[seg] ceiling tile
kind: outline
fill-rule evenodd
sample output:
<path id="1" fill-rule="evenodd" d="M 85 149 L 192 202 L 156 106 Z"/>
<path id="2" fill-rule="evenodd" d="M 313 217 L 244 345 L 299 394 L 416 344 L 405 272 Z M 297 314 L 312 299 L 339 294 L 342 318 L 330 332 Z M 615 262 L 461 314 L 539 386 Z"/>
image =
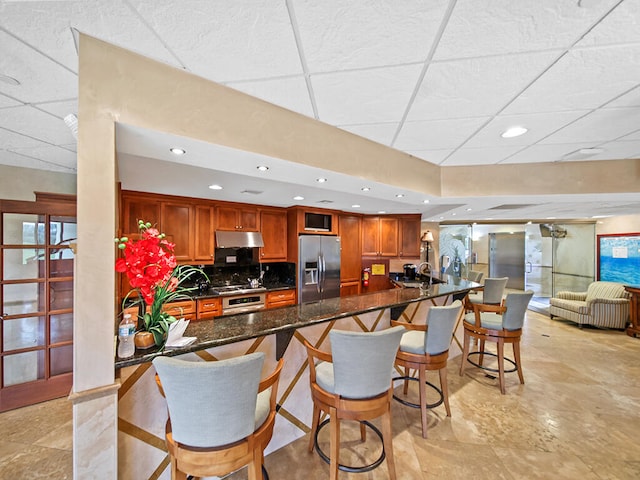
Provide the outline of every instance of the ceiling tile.
<path id="1" fill-rule="evenodd" d="M 6 2 L 0 4 L 0 23 L 15 35 L 67 68 L 76 73 L 78 60 L 71 28 L 158 60 L 175 65 L 179 65 L 176 60 L 138 15 L 128 6 L 130 2 L 121 0 L 76 0 L 72 1 Z M 181 17 L 176 11 L 174 20 Z M 75 94 L 61 98 L 72 98 Z M 176 26 L 176 30 L 184 31 Z"/>
<path id="2" fill-rule="evenodd" d="M 22 105 L 21 104 L 20 102 L 1 94 L 0 95 L 0 108 Z M 18 88 L 20 87 L 15 87 Z"/>
<path id="3" fill-rule="evenodd" d="M 397 121 L 392 123 L 356 125 L 338 125 L 338 127 L 342 129 L 384 145 L 390 146 L 399 124 Z"/>
<path id="4" fill-rule="evenodd" d="M 57 165 L 34 158 L 33 158 L 8 151 L 0 150 L 0 164 L 18 167 L 60 172 L 73 173 L 72 169 Z"/>
<path id="5" fill-rule="evenodd" d="M 0 149 L 9 149 L 30 147 L 43 146 L 46 144 L 38 140 L 25 135 L 8 130 L 4 128 L 0 127 Z M 4 114 L 4 110 L 0 114 L 0 121 L 2 121 Z"/>
<path id="6" fill-rule="evenodd" d="M 618 159 L 629 159 L 640 158 L 640 138 L 635 140 L 608 142 L 600 145 L 598 147 L 603 148 L 605 152 L 589 158 L 589 160 L 604 160 L 613 158 Z"/>
<path id="7" fill-rule="evenodd" d="M 482 148 L 468 148 L 464 147 L 456 151 L 440 164 L 446 167 L 450 166 L 471 165 L 484 165 L 495 164 L 500 162 L 509 156 L 515 153 L 523 147 L 512 144 L 511 146 L 486 147 Z"/>
<path id="8" fill-rule="evenodd" d="M 577 44 L 578 47 L 633 42 L 640 42 L 640 2 L 631 0 L 627 0 L 622 2 Z"/>
<path id="9" fill-rule="evenodd" d="M 581 8 L 578 1 L 537 0 L 532 1 L 458 0 L 446 29 L 436 52 L 435 59 L 470 57 L 570 47 L 582 35 L 614 4 L 616 0 L 589 2 L 589 7 Z"/>
<path id="10" fill-rule="evenodd" d="M 27 103 L 56 99 L 71 98 L 77 96 L 77 76 L 73 73 L 35 51 L 6 33 L 0 30 L 0 72 L 18 80 L 21 84 L 16 86 L 0 82 L 0 92 Z"/>
<path id="11" fill-rule="evenodd" d="M 619 139 L 619 141 L 627 141 L 640 140 L 640 129 L 634 132 Z"/>
<path id="12" fill-rule="evenodd" d="M 333 125 L 348 124 L 390 122 L 400 121 L 410 97 L 416 86 L 417 79 L 421 69 L 419 65 L 404 66 L 353 71 L 340 73 L 316 75 L 311 76 L 312 87 L 315 95 L 320 120 Z"/>
<path id="13" fill-rule="evenodd" d="M 75 114 L 77 117 L 78 107 L 78 103 L 77 98 L 73 100 L 67 100 L 59 102 L 53 102 L 41 103 L 34 105 L 37 108 L 52 114 L 62 119 L 69 114 Z"/>
<path id="14" fill-rule="evenodd" d="M 491 117 L 478 117 L 474 118 L 469 118 L 453 120 L 441 120 L 410 122 L 406 122 L 403 126 L 395 142 L 394 147 L 402 150 L 429 150 L 452 149 L 456 148 L 470 136 L 487 121 Z"/>
<path id="15" fill-rule="evenodd" d="M 390 2 L 386 0 L 324 0 L 320 2 L 313 0 L 293 0 L 293 5 L 308 68 L 311 73 L 417 62 L 425 62 L 449 2 L 444 0 L 426 2 L 417 0 L 404 0 L 400 2 Z"/>
<path id="16" fill-rule="evenodd" d="M 0 127 L 13 131 L 18 131 L 24 134 L 47 143 L 54 144 L 63 144 L 73 143 L 75 140 L 71 132 L 63 121 L 49 114 L 36 109 L 30 106 L 21 106 L 3 109 L 0 118 Z"/>
<path id="17" fill-rule="evenodd" d="M 223 82 L 301 74 L 302 69 L 285 2 L 268 0 L 243 0 L 218 2 L 195 0 L 184 0 L 180 2 L 173 0 L 129 0 L 174 53 L 180 58 L 188 69 L 194 73 L 216 81 Z"/>
<path id="18" fill-rule="evenodd" d="M 576 111 L 521 115 L 500 115 L 491 120 L 486 126 L 472 137 L 465 145 L 465 147 L 487 147 L 501 145 L 527 145 L 535 143 L 548 135 L 590 112 L 589 111 Z M 520 126 L 525 127 L 529 130 L 523 135 L 511 138 L 502 138 L 501 135 L 504 131 L 513 126 Z"/>
<path id="19" fill-rule="evenodd" d="M 510 105 L 503 112 L 509 114 L 544 112 L 597 108 L 617 96 L 638 85 L 638 66 L 640 62 L 640 45 L 620 47 L 609 47 L 571 52 L 566 55 Z"/>
<path id="20" fill-rule="evenodd" d="M 407 153 L 421 159 L 434 164 L 439 164 L 449 155 L 454 151 L 450 149 L 445 149 L 443 150 L 407 150 L 406 153 Z"/>
<path id="21" fill-rule="evenodd" d="M 640 106 L 640 86 L 633 89 L 627 93 L 614 100 L 606 105 L 606 107 L 623 107 Z"/>
<path id="22" fill-rule="evenodd" d="M 496 114 L 552 63 L 557 54 L 545 52 L 532 54 L 470 59 L 431 64 L 429 67 L 408 115 L 408 120 L 422 120 L 452 118 Z"/>
<path id="23" fill-rule="evenodd" d="M 539 142 L 545 144 L 570 143 L 576 143 L 583 142 L 583 147 L 591 146 L 595 142 L 599 142 L 612 141 L 623 135 L 630 133 L 637 129 L 640 124 L 640 107 L 633 107 L 629 108 L 614 108 L 600 109 L 580 119 Z"/>
<path id="24" fill-rule="evenodd" d="M 41 160 L 46 163 L 59 167 L 75 171 L 77 163 L 77 156 L 74 152 L 55 146 L 48 145 L 44 146 L 30 148 L 12 149 L 14 153 Z"/>
<path id="25" fill-rule="evenodd" d="M 296 77 L 266 80 L 260 81 L 251 81 L 235 83 L 231 82 L 226 85 L 230 87 L 266 101 L 310 117 L 314 116 L 309 94 L 305 80 L 303 76 L 296 76 Z"/>
<path id="26" fill-rule="evenodd" d="M 542 144 L 538 144 L 528 147 L 504 160 L 502 163 L 508 164 L 519 163 L 553 162 L 564 161 L 563 157 L 585 147 L 585 143 L 576 143 L 574 144 L 555 144 L 551 145 Z"/>

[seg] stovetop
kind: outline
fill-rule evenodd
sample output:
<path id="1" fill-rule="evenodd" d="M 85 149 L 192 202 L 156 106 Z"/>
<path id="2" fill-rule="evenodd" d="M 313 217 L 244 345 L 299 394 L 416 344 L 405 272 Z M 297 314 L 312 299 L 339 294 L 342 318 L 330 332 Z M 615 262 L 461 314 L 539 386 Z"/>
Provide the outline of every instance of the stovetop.
<path id="1" fill-rule="evenodd" d="M 254 293 L 264 292 L 268 289 L 263 286 L 253 288 L 249 285 L 226 285 L 222 286 L 210 286 L 209 292 L 213 294 L 224 295 L 238 295 Z"/>

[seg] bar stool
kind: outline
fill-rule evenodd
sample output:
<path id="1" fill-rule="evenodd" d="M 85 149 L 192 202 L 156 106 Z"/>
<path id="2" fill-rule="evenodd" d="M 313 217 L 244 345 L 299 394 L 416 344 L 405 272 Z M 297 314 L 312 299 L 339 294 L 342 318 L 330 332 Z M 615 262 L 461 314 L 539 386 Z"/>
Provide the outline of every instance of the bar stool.
<path id="1" fill-rule="evenodd" d="M 171 461 L 171 480 L 186 479 L 187 475 L 197 477 L 226 475 L 244 466 L 248 466 L 248 480 L 269 479 L 263 465 L 264 449 L 272 438 L 275 421 L 277 386 L 283 363 L 281 358 L 273 372 L 265 380 L 259 381 L 265 356 L 260 352 L 229 359 L 211 362 L 194 362 L 165 357 L 157 357 L 152 361 L 158 375 L 156 379 L 161 392 L 166 397 L 169 413 L 165 438 Z"/>
<path id="2" fill-rule="evenodd" d="M 527 292 L 508 293 L 502 305 L 473 304 L 473 313 L 466 314 L 463 322 L 464 332 L 464 344 L 460 371 L 460 375 L 463 375 L 467 361 L 477 367 L 499 374 L 500 393 L 505 394 L 505 373 L 518 372 L 520 383 L 524 384 L 520 355 L 520 343 L 525 316 L 528 305 L 533 295 L 533 291 L 529 290 Z M 483 365 L 484 355 L 497 357 L 498 363 L 498 369 Z M 512 343 L 514 360 L 504 357 L 504 343 Z M 485 351 L 485 344 L 486 340 L 496 342 L 497 346 L 497 354 Z M 468 351 L 471 337 L 479 340 L 478 350 L 473 352 Z M 505 360 L 514 366 L 510 369 L 505 371 L 504 364 Z M 479 355 L 479 361 L 475 362 L 468 357 L 472 355 Z"/>
<path id="3" fill-rule="evenodd" d="M 330 480 L 338 480 L 338 470 L 350 472 L 362 472 L 374 469 L 386 459 L 390 480 L 396 480 L 396 476 L 392 445 L 391 413 L 390 406 L 393 392 L 391 380 L 394 360 L 404 331 L 404 327 L 393 327 L 385 330 L 373 332 L 354 332 L 330 330 L 331 353 L 320 351 L 305 341 L 309 360 L 311 393 L 313 401 L 313 417 L 309 443 L 309 453 L 315 448 L 322 459 L 330 465 Z M 381 456 L 373 463 L 360 467 L 344 465 L 339 463 L 340 437 L 340 420 L 355 420 L 360 422 L 360 432 L 362 441 L 366 440 L 365 425 L 370 428 L 382 439 L 383 449 Z M 328 423 L 330 424 L 330 452 L 329 457 L 318 447 L 318 431 Z M 381 416 L 382 433 L 368 421 Z M 320 412 L 328 413 L 329 417 L 320 424 Z"/>
<path id="4" fill-rule="evenodd" d="M 508 277 L 502 277 L 500 278 L 486 278 L 484 282 L 484 288 L 478 292 L 470 292 L 465 299 L 465 311 L 473 311 L 473 304 L 481 304 L 500 305 L 503 299 L 504 292 L 508 281 Z"/>
<path id="5" fill-rule="evenodd" d="M 395 399 L 408 406 L 421 409 L 422 436 L 427 439 L 427 409 L 436 407 L 444 403 L 448 418 L 451 416 L 448 396 L 447 375 L 447 364 L 449 348 L 455 324 L 462 312 L 462 303 L 459 299 L 450 305 L 429 307 L 426 325 L 410 324 L 392 321 L 392 325 L 403 325 L 408 331 L 402 337 L 399 350 L 396 356 L 395 365 L 404 368 L 404 376 L 394 378 L 394 380 L 403 380 L 403 394 L 407 396 L 409 380 L 418 381 L 419 387 L 419 404 L 413 403 L 394 395 Z M 426 393 L 426 386 L 433 388 L 440 396 L 439 401 L 427 405 Z M 440 388 L 426 380 L 426 371 L 439 371 Z M 410 369 L 418 370 L 418 379 L 409 374 Z"/>

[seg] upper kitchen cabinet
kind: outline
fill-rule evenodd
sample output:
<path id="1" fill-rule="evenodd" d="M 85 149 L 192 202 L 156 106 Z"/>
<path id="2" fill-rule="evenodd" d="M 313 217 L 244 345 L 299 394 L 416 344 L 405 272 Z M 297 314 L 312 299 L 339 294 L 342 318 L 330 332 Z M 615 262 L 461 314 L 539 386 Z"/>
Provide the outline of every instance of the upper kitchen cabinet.
<path id="1" fill-rule="evenodd" d="M 361 259 L 361 224 L 362 220 L 361 216 L 349 215 L 339 215 L 339 232 L 341 239 L 341 269 L 340 271 L 341 283 L 359 282 L 361 277 L 362 264 Z"/>
<path id="2" fill-rule="evenodd" d="M 209 263 L 213 263 L 215 247 L 214 240 L 214 207 L 206 205 L 196 205 L 194 208 L 195 226 L 194 241 L 194 260 L 199 263 L 205 264 Z"/>
<path id="3" fill-rule="evenodd" d="M 287 213 L 283 210 L 262 210 L 260 213 L 260 219 L 261 231 L 264 243 L 264 246 L 260 248 L 260 262 L 266 262 L 287 261 Z"/>
<path id="4" fill-rule="evenodd" d="M 399 218 L 399 241 L 400 249 L 399 256 L 409 258 L 420 258 L 420 243 L 421 221 L 421 215 L 413 215 L 411 216 L 404 216 Z"/>
<path id="5" fill-rule="evenodd" d="M 177 262 L 189 262 L 193 260 L 194 256 L 194 215 L 192 205 L 179 203 L 167 202 L 161 202 L 161 216 L 160 227 L 162 232 L 166 234 L 168 240 L 175 244 L 174 252 Z"/>
<path id="6" fill-rule="evenodd" d="M 216 209 L 216 230 L 237 231 L 259 231 L 259 216 L 258 209 L 250 206 L 218 206 Z"/>
<path id="7" fill-rule="evenodd" d="M 362 221 L 362 256 L 397 257 L 399 253 L 398 242 L 398 230 L 399 222 L 398 218 L 387 216 L 380 217 L 374 216 L 375 217 L 365 216 Z"/>
<path id="8" fill-rule="evenodd" d="M 300 207 L 292 207 L 288 209 L 288 220 L 290 231 L 299 234 L 313 234 L 338 235 L 338 216 L 337 212 L 329 210 Z"/>
<path id="9" fill-rule="evenodd" d="M 147 195 L 123 193 L 122 200 L 121 224 L 122 228 L 121 233 L 124 235 L 139 233 L 138 223 L 140 219 L 146 223 L 150 223 L 157 228 L 159 227 L 161 215 L 161 204 L 158 198 L 148 198 Z"/>

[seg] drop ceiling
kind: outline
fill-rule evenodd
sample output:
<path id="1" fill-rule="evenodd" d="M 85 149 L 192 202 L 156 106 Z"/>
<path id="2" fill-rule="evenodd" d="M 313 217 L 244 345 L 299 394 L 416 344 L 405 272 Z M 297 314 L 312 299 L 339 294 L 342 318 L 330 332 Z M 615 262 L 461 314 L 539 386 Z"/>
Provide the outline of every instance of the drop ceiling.
<path id="1" fill-rule="evenodd" d="M 506 1 L 484 0 L 433 1 L 335 0 L 248 0 L 228 2 L 195 0 L 65 0 L 59 1 L 0 1 L 0 164 L 71 173 L 76 173 L 75 138 L 62 119 L 77 110 L 77 51 L 75 30 L 153 58 L 441 166 L 597 161 L 640 158 L 640 3 L 636 0 L 528 0 Z M 402 192 L 400 186 L 376 184 L 330 172 L 147 131 L 128 125 L 118 125 L 118 147 L 123 187 L 171 193 L 281 206 L 305 204 L 369 213 L 380 211 L 421 213 L 426 221 L 582 218 L 636 213 L 640 204 L 640 194 L 563 195 L 462 198 L 427 198 L 414 192 Z M 157 178 L 145 186 L 136 171 L 151 160 L 173 181 L 173 188 Z M 505 139 L 499 135 L 514 124 L 529 128 L 523 136 Z M 178 159 L 165 152 L 179 140 L 188 153 Z M 223 168 L 209 159 L 221 155 L 234 159 L 234 168 Z M 215 179 L 225 184 L 217 193 L 207 188 Z M 260 173 L 255 166 L 268 163 L 270 170 Z M 330 180 L 321 186 L 314 181 L 321 176 Z M 306 200 L 294 201 L 293 195 L 303 195 Z"/>

